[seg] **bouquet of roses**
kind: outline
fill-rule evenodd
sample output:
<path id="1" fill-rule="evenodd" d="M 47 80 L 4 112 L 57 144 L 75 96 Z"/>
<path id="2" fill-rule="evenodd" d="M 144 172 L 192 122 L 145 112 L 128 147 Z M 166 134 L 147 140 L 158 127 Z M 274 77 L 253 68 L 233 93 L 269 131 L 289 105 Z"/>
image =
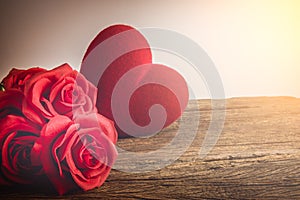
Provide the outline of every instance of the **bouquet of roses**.
<path id="1" fill-rule="evenodd" d="M 84 190 L 88 190 L 100 186 L 105 181 L 116 158 L 117 154 L 115 146 L 118 137 L 139 136 L 148 137 L 166 127 L 180 117 L 188 102 L 188 88 L 184 79 L 178 72 L 164 65 L 152 63 L 152 56 L 151 49 L 146 39 L 140 32 L 132 27 L 124 25 L 113 25 L 100 32 L 90 44 L 83 58 L 80 73 L 72 69 L 67 63 L 51 70 L 47 70 L 40 68 L 31 68 L 27 70 L 12 69 L 2 82 L 0 94 L 0 164 L 0 185 L 31 184 L 50 182 L 60 194 L 80 188 Z M 148 111 L 156 104 L 162 105 L 165 109 L 152 109 L 150 115 Z"/>
<path id="2" fill-rule="evenodd" d="M 66 63 L 49 71 L 41 68 L 31 68 L 27 70 L 12 69 L 1 83 L 0 100 L 0 161 L 1 165 L 0 176 L 0 185 L 51 183 L 60 195 L 79 188 L 87 190 L 100 186 L 105 181 L 116 158 L 117 154 L 115 146 L 117 139 L 117 133 L 113 122 L 98 113 L 96 106 L 97 88 L 85 79 L 83 75 L 74 70 Z"/>

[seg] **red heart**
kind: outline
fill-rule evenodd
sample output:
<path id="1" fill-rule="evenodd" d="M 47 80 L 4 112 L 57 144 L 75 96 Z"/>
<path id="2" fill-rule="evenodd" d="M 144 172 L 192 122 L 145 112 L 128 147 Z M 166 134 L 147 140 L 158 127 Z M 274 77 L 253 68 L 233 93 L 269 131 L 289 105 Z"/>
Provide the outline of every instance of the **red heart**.
<path id="1" fill-rule="evenodd" d="M 186 83 L 182 76 L 174 70 L 165 66 L 156 64 L 152 64 L 152 57 L 151 50 L 147 41 L 141 33 L 132 27 L 124 25 L 113 25 L 101 31 L 91 43 L 85 53 L 80 71 L 93 83 L 98 87 L 97 107 L 99 112 L 105 116 L 115 121 L 118 131 L 119 137 L 125 137 L 129 135 L 136 136 L 149 136 L 159 131 L 173 122 L 181 115 L 187 104 L 188 100 L 188 91 Z M 153 110 L 149 110 L 154 104 L 159 104 L 165 108 L 166 113 L 161 109 L 156 106 Z M 149 111 L 151 115 L 153 121 L 150 120 Z M 128 91 L 135 87 L 135 91 Z M 142 126 L 143 128 L 137 126 Z"/>

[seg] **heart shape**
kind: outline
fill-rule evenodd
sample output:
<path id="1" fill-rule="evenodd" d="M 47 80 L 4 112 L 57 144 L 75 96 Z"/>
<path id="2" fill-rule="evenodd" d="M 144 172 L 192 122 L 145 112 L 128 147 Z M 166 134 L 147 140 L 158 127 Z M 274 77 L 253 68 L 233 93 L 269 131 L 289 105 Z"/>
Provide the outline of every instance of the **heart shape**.
<path id="1" fill-rule="evenodd" d="M 120 137 L 135 136 L 143 137 L 152 135 L 156 133 L 173 122 L 180 117 L 186 106 L 188 101 L 188 92 L 187 85 L 183 77 L 176 71 L 166 66 L 152 63 L 152 56 L 150 47 L 147 41 L 141 33 L 132 27 L 125 25 L 113 25 L 101 31 L 90 44 L 83 58 L 80 72 L 89 80 L 98 87 L 97 106 L 99 113 L 114 121 Z"/>

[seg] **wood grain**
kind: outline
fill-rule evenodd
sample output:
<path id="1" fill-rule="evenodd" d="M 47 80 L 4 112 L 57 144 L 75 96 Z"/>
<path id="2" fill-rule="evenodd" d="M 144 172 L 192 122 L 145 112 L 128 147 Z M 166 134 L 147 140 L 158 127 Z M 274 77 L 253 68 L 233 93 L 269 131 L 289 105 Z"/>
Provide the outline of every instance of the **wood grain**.
<path id="1" fill-rule="evenodd" d="M 225 125 L 218 142 L 213 149 L 206 157 L 201 159 L 198 154 L 211 118 L 211 106 L 209 100 L 190 101 L 184 115 L 195 116 L 199 104 L 201 116 L 197 134 L 190 147 L 173 163 L 159 170 L 146 173 L 128 173 L 112 169 L 110 176 L 102 187 L 86 192 L 79 192 L 64 196 L 49 195 L 42 191 L 5 188 L 0 189 L 0 199 L 106 199 L 238 199 L 300 199 L 300 99 L 289 97 L 258 97 L 256 98 L 234 98 L 226 100 L 226 116 Z M 168 128 L 155 136 L 147 139 L 137 138 L 123 139 L 118 141 L 118 146 L 129 151 L 142 152 L 148 152 L 162 147 L 170 142 L 177 132 L 180 122 L 176 122 Z M 176 149 L 171 150 L 162 159 L 172 156 Z M 153 163 L 150 158 L 146 163 L 141 163 L 139 167 L 145 167 L 145 165 Z M 186 130 L 187 135 L 192 130 Z"/>

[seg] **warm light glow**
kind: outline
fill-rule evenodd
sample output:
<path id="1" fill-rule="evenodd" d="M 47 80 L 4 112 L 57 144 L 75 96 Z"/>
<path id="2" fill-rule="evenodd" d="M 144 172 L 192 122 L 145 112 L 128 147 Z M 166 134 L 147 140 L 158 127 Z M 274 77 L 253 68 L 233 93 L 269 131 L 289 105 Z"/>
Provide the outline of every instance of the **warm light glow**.
<path id="1" fill-rule="evenodd" d="M 0 62 L 1 67 L 0 78 L 4 76 L 11 67 L 27 67 L 39 65 L 50 68 L 65 62 L 70 63 L 73 67 L 78 69 L 83 55 L 88 44 L 101 29 L 111 24 L 124 23 L 139 27 L 159 27 L 173 30 L 181 33 L 189 37 L 203 47 L 215 63 L 223 80 L 227 97 L 238 96 L 295 96 L 300 97 L 300 12 L 300 1 L 282 1 L 278 0 L 252 1 L 226 0 L 200 1 L 196 0 L 190 1 L 133 1 L 79 1 L 73 2 L 65 1 L 57 2 L 47 1 L 30 3 L 26 2 L 8 3 L 1 6 L 1 55 Z"/>

